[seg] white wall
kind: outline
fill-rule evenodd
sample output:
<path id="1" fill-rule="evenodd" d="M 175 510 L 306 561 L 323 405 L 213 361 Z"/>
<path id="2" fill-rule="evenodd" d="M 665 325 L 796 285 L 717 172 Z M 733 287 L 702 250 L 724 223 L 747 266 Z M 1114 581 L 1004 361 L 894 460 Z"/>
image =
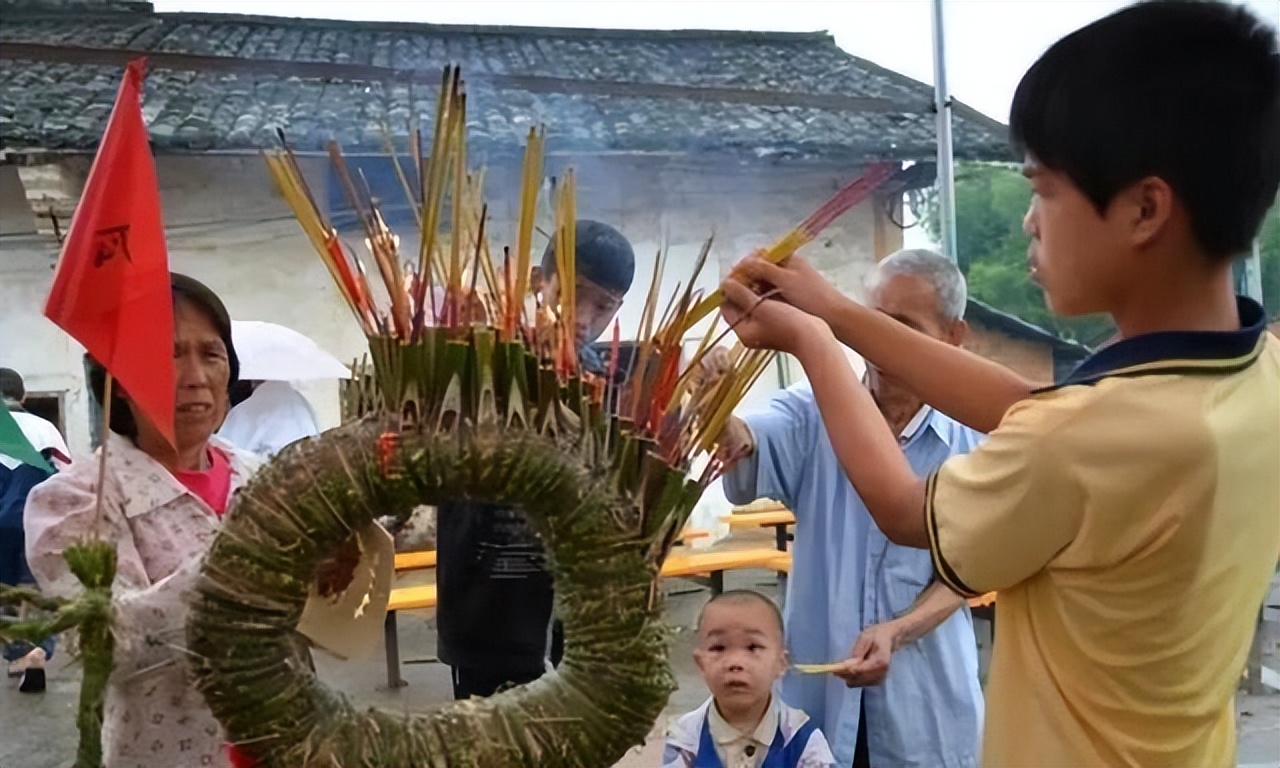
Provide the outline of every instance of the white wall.
<path id="1" fill-rule="evenodd" d="M 28 393 L 63 393 L 64 420 L 73 452 L 89 445 L 88 420 L 89 404 L 84 388 L 84 375 L 81 360 L 83 348 L 42 315 L 42 310 L 51 280 L 55 254 L 52 247 L 35 240 L 24 240 L 21 244 L 10 241 L 0 243 L 0 366 L 14 369 L 22 373 Z"/>

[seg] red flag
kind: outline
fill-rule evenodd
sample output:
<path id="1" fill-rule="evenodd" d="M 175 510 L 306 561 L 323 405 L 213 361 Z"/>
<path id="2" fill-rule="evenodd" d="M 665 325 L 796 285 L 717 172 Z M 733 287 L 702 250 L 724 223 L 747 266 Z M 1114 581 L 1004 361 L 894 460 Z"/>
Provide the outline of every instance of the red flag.
<path id="1" fill-rule="evenodd" d="M 144 58 L 128 63 L 112 112 L 64 244 L 44 314 L 81 343 L 108 370 L 133 402 L 173 445 L 174 441 L 175 377 L 173 361 L 174 330 L 169 268 L 155 167 L 141 110 L 141 88 L 147 64 Z"/>

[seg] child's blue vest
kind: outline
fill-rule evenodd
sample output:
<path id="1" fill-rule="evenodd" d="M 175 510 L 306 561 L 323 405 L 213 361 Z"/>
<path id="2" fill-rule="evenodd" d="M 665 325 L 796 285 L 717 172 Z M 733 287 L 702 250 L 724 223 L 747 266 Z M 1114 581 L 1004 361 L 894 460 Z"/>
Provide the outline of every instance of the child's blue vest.
<path id="1" fill-rule="evenodd" d="M 811 735 L 816 729 L 815 722 L 810 718 L 797 730 L 790 741 L 786 743 L 780 722 L 774 739 L 760 768 L 795 768 L 802 757 Z M 691 768 L 725 768 L 716 751 L 714 741 L 711 735 L 708 718 L 704 719 L 698 751 Z"/>

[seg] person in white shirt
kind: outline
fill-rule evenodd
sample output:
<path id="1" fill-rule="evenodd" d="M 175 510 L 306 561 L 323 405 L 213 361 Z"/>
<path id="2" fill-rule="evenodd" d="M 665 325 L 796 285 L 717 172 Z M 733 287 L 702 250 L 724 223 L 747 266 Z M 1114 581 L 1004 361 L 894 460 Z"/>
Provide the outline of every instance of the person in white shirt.
<path id="1" fill-rule="evenodd" d="M 264 456 L 271 456 L 293 442 L 321 433 L 315 411 L 305 397 L 285 381 L 254 381 L 242 383 L 251 387 L 251 394 L 234 404 L 217 433 L 219 437 L 244 450 Z"/>
<path id="2" fill-rule="evenodd" d="M 731 590 L 714 597 L 703 609 L 698 621 L 699 642 L 694 654 L 695 662 L 713 695 L 702 706 L 678 719 L 667 733 L 662 768 L 832 768 L 836 762 L 820 729 L 803 711 L 784 705 L 773 689 L 789 665 L 783 639 L 783 621 L 778 607 L 766 597 L 750 590 Z"/>
<path id="3" fill-rule="evenodd" d="M 19 427 L 35 449 L 61 465 L 70 464 L 70 452 L 61 433 L 56 426 L 47 420 L 26 411 L 24 407 L 26 393 L 24 378 L 16 371 L 9 368 L 0 368 L 0 394 Z M 0 461 L 11 468 L 17 461 L 0 454 Z"/>

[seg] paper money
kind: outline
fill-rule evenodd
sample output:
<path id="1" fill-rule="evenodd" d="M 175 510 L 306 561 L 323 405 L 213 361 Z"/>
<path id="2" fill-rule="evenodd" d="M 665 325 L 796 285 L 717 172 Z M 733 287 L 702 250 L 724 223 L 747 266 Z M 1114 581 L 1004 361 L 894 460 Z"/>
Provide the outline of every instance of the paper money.
<path id="1" fill-rule="evenodd" d="M 792 666 L 796 671 L 802 674 L 829 674 L 842 667 L 844 662 L 820 664 L 797 664 Z"/>

